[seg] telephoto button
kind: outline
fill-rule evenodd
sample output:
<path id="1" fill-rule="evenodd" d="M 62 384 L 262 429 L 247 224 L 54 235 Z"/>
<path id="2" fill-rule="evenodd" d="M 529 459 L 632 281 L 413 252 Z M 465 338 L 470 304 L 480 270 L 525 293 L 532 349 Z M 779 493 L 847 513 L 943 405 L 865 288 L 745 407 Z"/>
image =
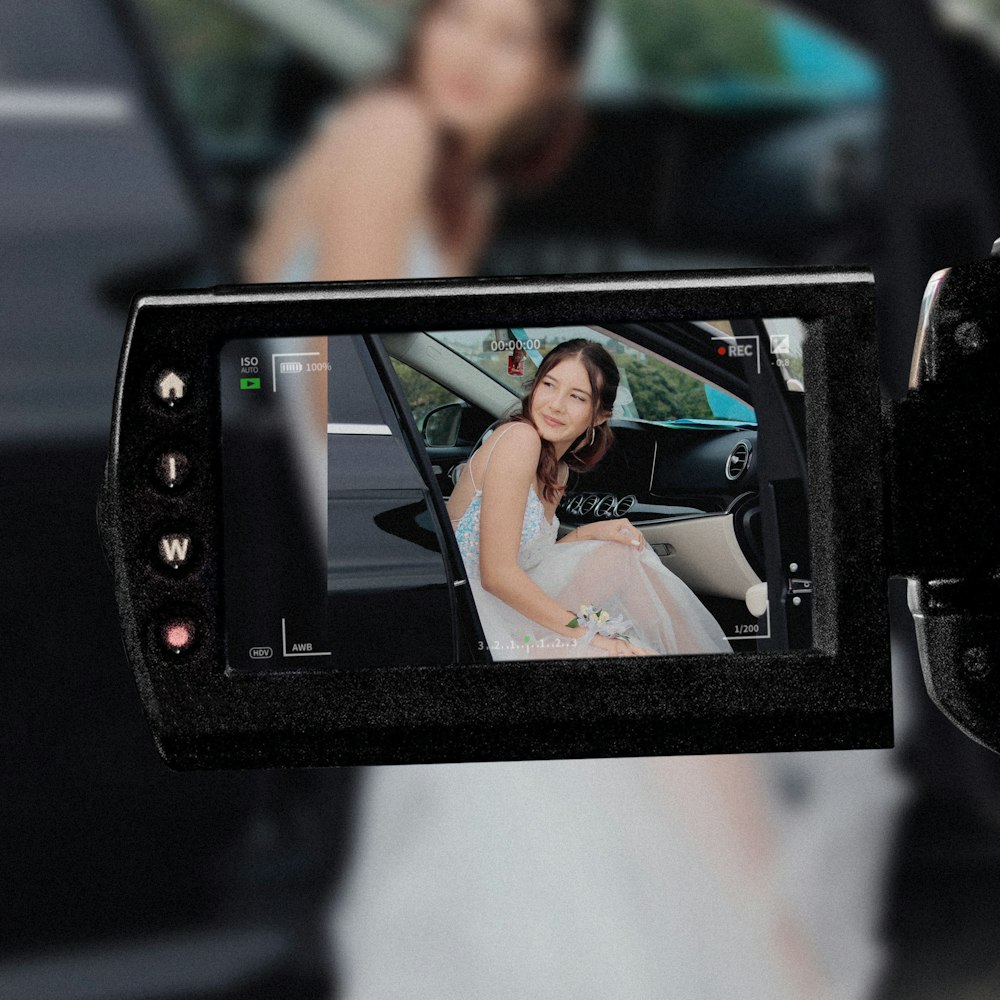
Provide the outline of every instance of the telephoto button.
<path id="1" fill-rule="evenodd" d="M 189 459 L 183 452 L 176 450 L 168 450 L 160 453 L 155 458 L 154 467 L 156 478 L 161 485 L 169 490 L 176 490 L 183 486 L 188 477 L 191 467 Z"/>

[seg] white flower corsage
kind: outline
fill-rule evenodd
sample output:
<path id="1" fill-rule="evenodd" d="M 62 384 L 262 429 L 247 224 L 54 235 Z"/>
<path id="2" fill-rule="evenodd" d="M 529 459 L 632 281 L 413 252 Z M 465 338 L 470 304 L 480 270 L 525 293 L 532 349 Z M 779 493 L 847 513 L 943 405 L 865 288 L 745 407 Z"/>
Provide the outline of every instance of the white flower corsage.
<path id="1" fill-rule="evenodd" d="M 588 605 L 581 605 L 577 615 L 568 623 L 568 627 L 573 628 L 581 627 L 586 628 L 588 635 L 585 641 L 590 641 L 596 635 L 600 635 L 629 642 L 631 641 L 626 633 L 633 625 L 632 621 L 624 619 L 623 615 L 612 617 L 607 611 Z"/>

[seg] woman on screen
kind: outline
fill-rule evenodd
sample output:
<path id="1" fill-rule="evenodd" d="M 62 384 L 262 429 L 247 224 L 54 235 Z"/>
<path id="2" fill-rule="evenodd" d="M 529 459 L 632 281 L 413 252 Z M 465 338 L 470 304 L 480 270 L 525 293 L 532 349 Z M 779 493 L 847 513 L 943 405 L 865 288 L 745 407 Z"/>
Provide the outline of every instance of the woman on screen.
<path id="1" fill-rule="evenodd" d="M 624 518 L 579 526 L 558 541 L 555 513 L 571 468 L 583 472 L 599 463 L 613 439 L 609 424 L 620 375 L 612 357 L 600 344 L 577 338 L 555 347 L 542 362 L 520 414 L 499 426 L 466 465 L 447 506 L 469 576 L 488 647 L 495 659 L 588 656 L 632 656 L 732 651 L 719 625 L 686 585 L 662 565 L 637 528 Z"/>
<path id="2" fill-rule="evenodd" d="M 323 121 L 313 137 L 273 185 L 259 228 L 244 257 L 244 271 L 249 281 L 341 280 L 474 274 L 491 232 L 499 198 L 510 190 L 536 188 L 556 176 L 577 143 L 582 117 L 573 93 L 584 46 L 589 0 L 431 0 L 419 12 L 395 73 L 348 100 Z"/>

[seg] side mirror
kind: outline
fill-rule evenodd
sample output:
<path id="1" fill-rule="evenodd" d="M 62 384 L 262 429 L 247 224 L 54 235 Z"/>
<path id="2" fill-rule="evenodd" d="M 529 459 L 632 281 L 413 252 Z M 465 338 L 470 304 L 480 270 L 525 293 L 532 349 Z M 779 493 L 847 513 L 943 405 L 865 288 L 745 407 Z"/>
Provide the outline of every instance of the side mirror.
<path id="1" fill-rule="evenodd" d="M 421 433 L 427 445 L 433 446 L 454 447 L 458 441 L 459 433 L 463 412 L 466 408 L 466 404 L 459 402 L 452 402 L 437 407 L 429 411 L 424 417 L 421 423 Z"/>
<path id="2" fill-rule="evenodd" d="M 427 444 L 445 448 L 453 448 L 458 442 L 458 435 L 462 425 L 462 415 L 467 408 L 466 403 L 446 403 L 442 406 L 437 406 L 426 414 L 420 425 L 420 432 Z"/>

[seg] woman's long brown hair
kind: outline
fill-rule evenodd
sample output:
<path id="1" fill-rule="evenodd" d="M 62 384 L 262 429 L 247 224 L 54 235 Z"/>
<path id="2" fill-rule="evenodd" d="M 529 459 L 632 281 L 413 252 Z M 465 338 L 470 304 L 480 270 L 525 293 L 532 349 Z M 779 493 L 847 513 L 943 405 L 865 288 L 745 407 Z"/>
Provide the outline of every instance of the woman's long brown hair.
<path id="1" fill-rule="evenodd" d="M 534 378 L 528 385 L 529 391 L 522 404 L 522 412 L 511 418 L 512 421 L 525 422 L 534 427 L 532 416 L 532 405 L 535 388 L 539 385 L 551 369 L 564 360 L 575 358 L 581 361 L 588 373 L 592 392 L 593 409 L 589 428 L 572 443 L 563 457 L 572 470 L 584 472 L 594 467 L 605 455 L 613 443 L 613 434 L 607 421 L 598 425 L 594 423 L 603 416 L 610 416 L 614 405 L 620 379 L 619 369 L 609 352 L 598 343 L 580 338 L 558 344 L 545 357 Z M 558 481 L 559 463 L 552 444 L 543 440 L 537 471 L 544 499 L 551 503 L 560 498 L 564 488 Z M 593 430 L 593 442 L 589 439 Z"/>
<path id="2" fill-rule="evenodd" d="M 486 164 L 486 173 L 495 179 L 504 191 L 529 191 L 546 185 L 558 175 L 578 145 L 584 129 L 584 116 L 581 106 L 571 94 L 540 102 L 504 132 Z M 456 136 L 447 132 L 441 136 L 437 169 L 432 179 L 430 196 L 439 230 L 437 235 L 446 243 L 460 238 L 471 214 L 470 209 L 475 193 L 475 182 L 462 162 L 460 145 Z M 534 0 L 540 11 L 545 41 L 558 70 L 572 72 L 580 65 L 585 47 L 592 0 Z M 444 0 L 429 0 L 416 15 L 397 68 L 387 81 L 391 85 L 412 85 L 417 42 L 425 21 Z"/>

